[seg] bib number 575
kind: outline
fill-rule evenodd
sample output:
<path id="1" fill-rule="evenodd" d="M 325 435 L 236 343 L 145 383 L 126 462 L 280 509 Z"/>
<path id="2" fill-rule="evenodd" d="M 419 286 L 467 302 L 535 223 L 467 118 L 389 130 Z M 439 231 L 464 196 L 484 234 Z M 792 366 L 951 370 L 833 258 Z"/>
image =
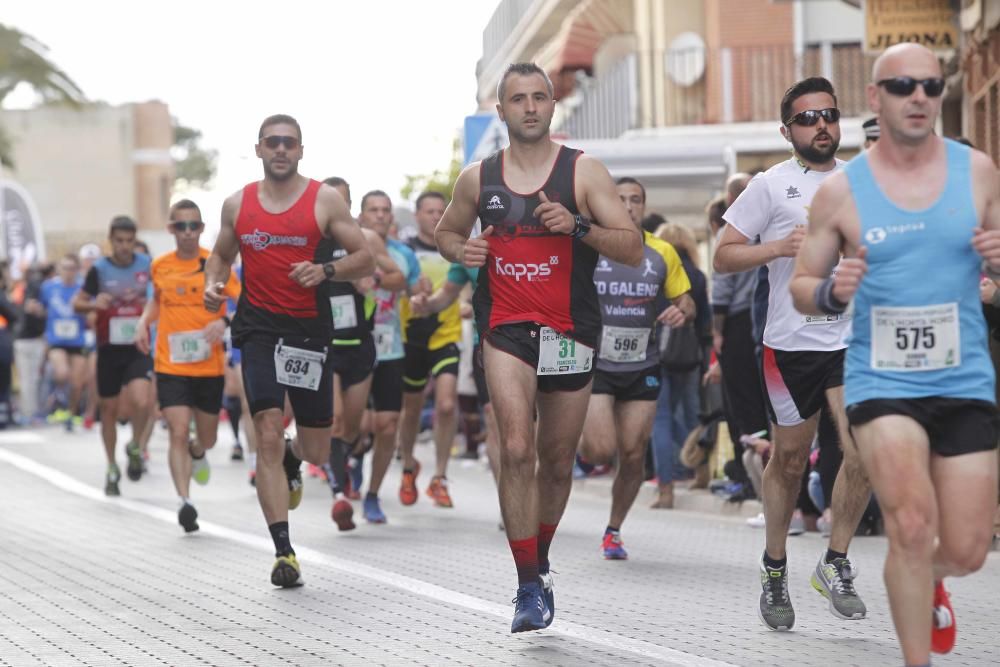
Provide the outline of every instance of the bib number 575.
<path id="1" fill-rule="evenodd" d="M 900 350 L 913 350 L 922 349 L 929 350 L 934 348 L 936 340 L 933 326 L 926 326 L 922 327 L 895 327 L 895 340 L 896 348 Z"/>

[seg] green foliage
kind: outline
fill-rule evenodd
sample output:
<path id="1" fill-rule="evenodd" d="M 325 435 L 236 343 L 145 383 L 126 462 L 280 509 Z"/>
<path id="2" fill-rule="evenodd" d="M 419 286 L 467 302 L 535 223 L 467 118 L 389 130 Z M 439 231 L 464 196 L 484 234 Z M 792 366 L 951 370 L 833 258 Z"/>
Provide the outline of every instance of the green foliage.
<path id="1" fill-rule="evenodd" d="M 205 188 L 215 176 L 217 168 L 218 150 L 203 148 L 200 144 L 202 136 L 201 131 L 182 125 L 174 118 L 174 146 L 172 152 L 175 160 L 176 180 L 190 186 Z"/>
<path id="2" fill-rule="evenodd" d="M 453 193 L 455 183 L 463 167 L 462 160 L 462 150 L 460 138 L 456 138 L 453 143 L 453 154 L 449 167 L 445 170 L 436 170 L 430 174 L 412 175 L 405 176 L 405 182 L 400 191 L 403 197 L 408 200 L 415 195 L 425 191 L 433 191 L 442 193 L 449 201 Z"/>

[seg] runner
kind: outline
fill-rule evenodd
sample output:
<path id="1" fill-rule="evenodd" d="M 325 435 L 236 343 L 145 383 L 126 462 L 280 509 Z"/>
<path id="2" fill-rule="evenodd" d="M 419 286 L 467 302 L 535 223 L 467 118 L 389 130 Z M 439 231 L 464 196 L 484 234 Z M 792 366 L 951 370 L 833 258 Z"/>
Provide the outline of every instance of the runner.
<path id="1" fill-rule="evenodd" d="M 714 260 L 716 271 L 734 272 L 767 264 L 769 281 L 768 308 L 763 337 L 763 377 L 772 421 L 775 425 L 772 455 L 763 477 L 766 547 L 760 562 L 762 589 L 757 613 L 766 626 L 775 630 L 790 630 L 796 619 L 788 591 L 786 545 L 788 530 L 824 399 L 834 414 L 844 455 L 832 498 L 832 529 L 826 553 L 821 556 L 810 581 L 815 589 L 828 598 L 832 615 L 847 620 L 864 618 L 867 610 L 852 584 L 857 572 L 847 557 L 848 547 L 870 497 L 868 482 L 847 428 L 843 395 L 843 359 L 850 322 L 847 316 L 804 316 L 795 310 L 788 289 L 795 257 L 804 236 L 808 208 L 817 188 L 843 164 L 835 156 L 840 141 L 839 112 L 833 87 L 825 78 L 813 77 L 798 82 L 786 91 L 780 106 L 783 136 L 793 145 L 793 157 L 756 176 L 723 216 L 728 223 L 722 232 Z M 760 244 L 748 245 L 759 236 Z"/>
<path id="2" fill-rule="evenodd" d="M 110 496 L 120 495 L 120 472 L 116 463 L 117 421 L 120 412 L 128 412 L 132 428 L 132 439 L 126 446 L 128 478 L 134 481 L 140 480 L 143 470 L 143 464 L 140 440 L 151 411 L 149 382 L 152 376 L 152 359 L 135 347 L 134 340 L 137 323 L 145 305 L 150 271 L 150 257 L 133 252 L 137 230 L 136 223 L 126 216 L 117 216 L 110 223 L 109 237 L 112 247 L 112 255 L 98 260 L 87 273 L 82 288 L 73 299 L 74 310 L 79 313 L 96 312 L 97 375 L 97 389 L 100 400 L 101 432 L 108 464 L 105 493 Z M 120 394 L 124 388 L 125 398 L 120 401 Z"/>
<path id="3" fill-rule="evenodd" d="M 92 312 L 86 318 L 87 327 L 84 335 L 85 339 L 84 349 L 86 360 L 85 380 L 84 384 L 86 396 L 85 405 L 81 421 L 86 430 L 90 430 L 95 422 L 98 400 L 98 394 L 96 376 L 96 312 Z M 81 276 L 86 276 L 94 264 L 102 255 L 100 247 L 92 243 L 82 245 L 78 252 Z"/>
<path id="4" fill-rule="evenodd" d="M 145 354 L 150 353 L 150 325 L 157 323 L 154 361 L 159 405 L 169 430 L 169 464 L 174 485 L 180 499 L 178 521 L 187 533 L 198 530 L 198 513 L 190 500 L 190 479 L 202 485 L 209 483 L 210 470 L 206 454 L 216 443 L 224 382 L 225 352 L 222 342 L 229 318 L 205 311 L 202 295 L 205 265 L 210 252 L 198 244 L 205 225 L 199 207 L 191 200 L 183 199 L 171 206 L 169 228 L 175 239 L 176 250 L 162 255 L 153 261 L 151 269 L 152 297 L 146 305 L 135 334 L 136 347 Z M 231 274 L 223 292 L 231 298 L 239 297 L 240 287 L 235 275 Z M 190 435 L 192 419 L 195 427 L 195 438 Z"/>
<path id="5" fill-rule="evenodd" d="M 216 312 L 225 302 L 223 290 L 238 252 L 243 260 L 243 288 L 232 329 L 233 343 L 242 350 L 244 385 L 258 441 L 256 487 L 263 514 L 275 545 L 276 557 L 270 580 L 275 586 L 292 587 L 302 585 L 301 570 L 290 541 L 287 512 L 300 504 L 302 492 L 300 466 L 303 458 L 318 466 L 328 460 L 333 408 L 332 361 L 328 355 L 333 332 L 327 283 L 354 280 L 371 274 L 375 265 L 361 232 L 340 195 L 332 188 L 298 174 L 298 163 L 303 156 L 302 135 L 297 120 L 285 114 L 267 117 L 260 127 L 255 153 L 262 161 L 264 180 L 250 184 L 227 198 L 223 206 L 220 233 L 206 267 L 204 301 L 209 311 Z M 283 434 L 283 411 L 287 394 L 296 421 L 297 439 L 285 441 Z M 333 241 L 348 251 L 340 260 L 328 261 Z"/>
<path id="6" fill-rule="evenodd" d="M 401 318 L 404 324 L 405 357 L 403 402 L 399 431 L 399 445 L 403 460 L 403 473 L 399 494 L 401 504 L 412 505 L 418 501 L 416 481 L 420 465 L 413 455 L 429 378 L 433 377 L 434 412 L 432 420 L 436 459 L 436 468 L 426 492 L 437 507 L 452 508 L 453 504 L 448 488 L 447 466 L 457 430 L 457 378 L 460 356 L 458 345 L 461 337 L 461 324 L 458 305 L 454 304 L 443 312 L 425 317 L 418 317 L 411 313 L 409 299 L 401 303 Z M 417 197 L 415 214 L 418 232 L 410 244 L 420 264 L 421 274 L 429 280 L 433 291 L 444 284 L 450 263 L 439 254 L 434 237 L 434 231 L 445 209 L 447 199 L 441 193 L 426 191 Z"/>
<path id="7" fill-rule="evenodd" d="M 59 274 L 43 283 L 39 299 L 46 312 L 46 340 L 48 347 L 47 357 L 56 389 L 56 410 L 53 414 L 55 420 L 64 424 L 66 430 L 71 432 L 80 407 L 83 389 L 86 378 L 87 361 L 85 356 L 86 332 L 86 319 L 74 311 L 73 299 L 83 284 L 79 274 L 79 261 L 73 253 L 60 258 L 57 268 Z"/>
<path id="8" fill-rule="evenodd" d="M 989 549 L 997 494 L 997 451 L 998 423 L 987 333 L 978 298 L 980 275 L 1000 279 L 1000 185 L 995 167 L 987 155 L 934 135 L 945 83 L 937 57 L 923 46 L 907 43 L 888 48 L 876 61 L 867 91 L 871 109 L 878 115 L 882 133 L 877 143 L 848 163 L 844 170 L 824 183 L 812 203 L 809 233 L 800 252 L 792 287 L 796 306 L 803 312 L 837 316 L 854 300 L 854 325 L 846 362 L 846 402 L 851 429 L 878 496 L 890 545 L 884 571 L 894 623 L 906 665 L 929 665 L 931 651 L 947 653 L 955 644 L 956 620 L 942 579 L 972 573 L 981 567 Z M 829 277 L 842 249 L 849 258 Z M 946 267 L 928 280 L 928 267 Z"/>
<path id="9" fill-rule="evenodd" d="M 601 310 L 602 332 L 593 385 L 580 445 L 581 453 L 590 464 L 610 464 L 617 453 L 617 470 L 613 484 L 611 510 L 601 547 L 605 560 L 624 560 L 628 557 L 619 532 L 644 480 L 646 453 L 661 388 L 661 372 L 656 327 L 657 323 L 670 327 L 680 327 L 695 316 L 695 306 L 689 294 L 691 286 L 675 248 L 642 229 L 641 224 L 645 216 L 645 189 L 636 179 L 626 177 L 617 180 L 617 192 L 644 241 L 644 258 L 638 269 L 601 256 L 594 274 Z"/>
<path id="10" fill-rule="evenodd" d="M 553 85 L 543 70 L 530 62 L 510 65 L 498 82 L 498 113 L 509 129 L 510 147 L 466 168 L 456 182 L 454 197 L 434 234 L 444 257 L 469 267 L 485 267 L 474 297 L 477 321 L 483 340 L 484 369 L 500 432 L 501 460 L 499 485 L 502 514 L 519 578 L 512 632 L 536 630 L 550 625 L 555 611 L 548 555 L 551 541 L 571 490 L 574 458 L 590 396 L 593 356 L 600 329 L 600 311 L 593 275 L 599 254 L 637 267 L 643 258 L 641 236 L 618 199 L 614 184 L 602 163 L 553 142 L 548 132 L 554 110 Z M 478 216 L 487 225 L 481 237 L 468 239 Z"/>

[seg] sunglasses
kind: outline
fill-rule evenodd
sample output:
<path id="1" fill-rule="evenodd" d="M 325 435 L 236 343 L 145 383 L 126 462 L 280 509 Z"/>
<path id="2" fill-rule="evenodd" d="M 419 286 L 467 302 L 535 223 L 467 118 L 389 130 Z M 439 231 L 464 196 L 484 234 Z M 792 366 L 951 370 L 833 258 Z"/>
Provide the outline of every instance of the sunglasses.
<path id="1" fill-rule="evenodd" d="M 294 150 L 300 146 L 300 140 L 296 137 L 292 136 L 272 135 L 271 136 L 263 137 L 259 140 L 268 148 L 274 150 L 283 145 L 288 150 Z"/>
<path id="2" fill-rule="evenodd" d="M 179 232 L 192 231 L 192 232 L 201 231 L 204 227 L 204 223 L 201 221 L 172 221 L 169 225 L 170 229 L 175 232 Z"/>
<path id="3" fill-rule="evenodd" d="M 796 123 L 801 125 L 810 127 L 816 125 L 821 117 L 827 124 L 839 122 L 840 116 L 840 110 L 836 108 L 828 108 L 819 110 L 805 110 L 793 116 L 786 121 L 784 125 L 789 126 Z"/>
<path id="4" fill-rule="evenodd" d="M 906 97 L 912 94 L 915 90 L 918 84 L 922 86 L 923 90 L 927 97 L 935 98 L 941 95 L 945 87 L 945 80 L 942 78 L 929 78 L 920 80 L 907 76 L 900 76 L 885 79 L 878 81 L 876 85 L 884 87 L 886 91 L 893 95 Z"/>

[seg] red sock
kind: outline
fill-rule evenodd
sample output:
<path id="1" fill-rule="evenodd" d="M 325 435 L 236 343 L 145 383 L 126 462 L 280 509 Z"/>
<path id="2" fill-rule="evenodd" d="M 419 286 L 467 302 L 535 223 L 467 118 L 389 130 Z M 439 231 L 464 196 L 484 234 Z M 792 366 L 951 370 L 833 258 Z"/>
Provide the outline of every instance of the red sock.
<path id="1" fill-rule="evenodd" d="M 536 583 L 539 575 L 538 550 L 538 537 L 532 537 L 527 539 L 517 540 L 508 540 L 513 555 L 517 571 L 519 584 Z"/>
<path id="2" fill-rule="evenodd" d="M 540 523 L 538 537 L 538 561 L 540 573 L 549 573 L 550 566 L 548 556 L 551 543 L 558 524 L 551 524 Z"/>

